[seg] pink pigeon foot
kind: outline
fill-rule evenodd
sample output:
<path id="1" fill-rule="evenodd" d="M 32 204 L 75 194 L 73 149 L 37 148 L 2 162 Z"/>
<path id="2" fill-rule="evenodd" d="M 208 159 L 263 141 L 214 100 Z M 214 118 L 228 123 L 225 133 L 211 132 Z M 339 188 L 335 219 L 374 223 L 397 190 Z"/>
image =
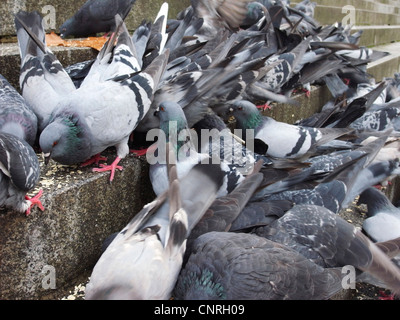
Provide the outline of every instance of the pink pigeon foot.
<path id="1" fill-rule="evenodd" d="M 44 208 L 40 200 L 41 195 L 42 197 L 43 191 L 44 190 L 40 190 L 38 193 L 38 194 L 31 198 L 30 197 L 26 195 L 25 198 L 27 200 L 31 202 L 31 204 L 29 208 L 27 209 L 25 213 L 27 217 L 30 214 L 31 210 L 34 205 L 37 205 L 41 211 L 44 211 Z"/>
<path id="2" fill-rule="evenodd" d="M 262 105 L 257 105 L 258 110 L 259 109 L 262 109 L 264 111 L 268 109 L 269 109 L 270 111 L 271 107 L 268 103 L 266 103 Z"/>
<path id="3" fill-rule="evenodd" d="M 124 170 L 122 166 L 118 166 L 118 164 L 121 160 L 121 158 L 117 157 L 116 158 L 111 165 L 100 164 L 100 168 L 94 168 L 93 171 L 98 172 L 100 172 L 111 171 L 110 182 L 112 182 L 114 178 L 115 172 L 116 169 L 120 170 Z"/>
<path id="4" fill-rule="evenodd" d="M 95 155 L 86 161 L 80 164 L 81 167 L 88 166 L 94 164 L 99 165 L 99 162 L 102 161 L 107 161 L 107 157 L 104 157 L 100 155 L 102 154 L 97 154 Z"/>
<path id="5" fill-rule="evenodd" d="M 146 154 L 148 150 L 148 148 L 143 148 L 145 149 L 137 149 L 139 150 L 134 149 L 130 149 L 130 153 L 134 154 L 136 156 L 142 156 L 146 155 Z"/>
<path id="6" fill-rule="evenodd" d="M 388 294 L 385 292 L 381 290 L 379 292 L 380 296 L 378 296 L 378 299 L 381 300 L 393 300 L 395 299 L 395 295 L 393 294 Z"/>
<path id="7" fill-rule="evenodd" d="M 147 154 L 149 152 L 154 152 L 157 148 L 157 144 L 153 144 L 147 148 L 137 150 L 133 149 L 130 150 L 130 152 L 134 154 L 136 156 L 143 156 Z"/>

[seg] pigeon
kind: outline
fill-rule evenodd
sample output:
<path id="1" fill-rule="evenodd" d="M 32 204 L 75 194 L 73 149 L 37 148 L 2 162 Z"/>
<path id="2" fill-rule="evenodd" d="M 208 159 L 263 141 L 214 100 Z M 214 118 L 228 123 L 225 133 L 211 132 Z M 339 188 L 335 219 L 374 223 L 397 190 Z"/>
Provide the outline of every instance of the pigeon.
<path id="1" fill-rule="evenodd" d="M 87 0 L 78 10 L 74 15 L 63 23 L 60 28 L 60 34 L 63 39 L 70 36 L 79 37 L 86 37 L 100 33 L 114 31 L 114 18 L 116 14 L 120 15 L 123 20 L 125 19 L 131 10 L 136 0 Z"/>
<path id="2" fill-rule="evenodd" d="M 263 161 L 264 165 L 272 164 L 272 161 L 266 157 L 255 153 L 245 147 L 241 138 L 232 133 L 223 120 L 217 115 L 211 111 L 204 115 L 203 119 L 194 124 L 193 128 L 196 132 L 198 139 L 197 144 L 199 152 L 204 153 L 208 153 L 211 158 L 220 159 L 234 166 L 245 174 L 252 172 L 254 164 L 259 160 Z"/>
<path id="3" fill-rule="evenodd" d="M 40 170 L 38 158 L 31 146 L 24 140 L 12 134 L 0 132 L 0 206 L 4 206 L 18 212 L 29 215 L 33 206 L 37 204 L 43 212 L 44 208 L 40 200 L 42 194 L 42 190 L 34 197 L 27 196 L 27 193 L 33 190 L 40 178 Z"/>
<path id="4" fill-rule="evenodd" d="M 400 173 L 398 159 L 372 163 L 373 159 L 379 151 L 382 145 L 383 138 L 376 144 L 373 143 L 370 152 L 361 154 L 360 157 L 346 162 L 342 165 L 333 170 L 330 174 L 320 181 L 316 186 L 304 188 L 294 188 L 276 193 L 269 192 L 265 194 L 261 192 L 252 196 L 252 201 L 269 200 L 289 200 L 297 204 L 313 204 L 323 206 L 336 213 L 345 208 L 362 192 L 369 187 L 379 183 L 392 176 Z"/>
<path id="5" fill-rule="evenodd" d="M 352 133 L 353 129 L 341 128 L 316 128 L 293 125 L 279 121 L 267 116 L 262 116 L 260 112 L 254 104 L 246 100 L 242 100 L 231 103 L 229 111 L 236 118 L 236 128 L 243 130 L 242 136 L 246 137 L 244 141 L 250 141 L 254 138 L 254 151 L 260 154 L 280 158 L 299 158 L 314 150 L 318 147 L 333 141 L 336 142 L 336 138 Z M 338 141 L 333 147 L 344 147 L 342 141 Z M 252 138 L 247 138 L 247 133 L 252 133 Z"/>
<path id="6" fill-rule="evenodd" d="M 45 32 L 43 28 L 43 20 L 40 14 L 35 11 L 31 12 L 19 11 L 15 17 L 15 22 L 20 53 L 21 61 L 21 66 L 19 82 L 22 94 L 26 102 L 33 110 L 37 117 L 39 134 L 47 123 L 51 114 L 58 104 L 70 94 L 76 90 L 75 85 L 57 58 L 48 48 L 45 43 Z"/>
<path id="7" fill-rule="evenodd" d="M 383 192 L 371 186 L 361 193 L 357 203 L 367 205 L 367 216 L 363 223 L 362 228 L 368 236 L 376 242 L 381 242 L 391 240 L 400 237 L 400 209 L 393 205 Z"/>
<path id="8" fill-rule="evenodd" d="M 376 158 L 382 150 L 386 141 L 387 141 L 389 132 L 364 145 L 357 147 L 353 150 L 343 150 L 315 156 L 308 158 L 306 161 L 307 166 L 303 168 L 298 168 L 294 171 L 286 176 L 282 175 L 279 179 L 272 180 L 270 184 L 259 190 L 253 199 L 265 197 L 269 195 L 287 190 L 312 188 L 327 179 L 329 175 L 333 175 L 335 170 L 339 171 L 346 168 L 346 163 L 350 165 L 362 157 L 368 157 L 367 162 L 371 164 L 376 162 Z M 391 158 L 383 160 L 396 160 Z M 346 182 L 346 176 L 344 175 L 343 177 Z M 306 185 L 310 183 L 310 187 Z"/>
<path id="9" fill-rule="evenodd" d="M 313 299 L 317 300 L 328 299 L 342 289 L 341 276 L 341 268 L 323 268 L 292 249 L 283 245 L 253 234 L 230 232 L 217 232 L 213 231 L 202 235 L 193 242 L 193 250 L 186 264 L 180 273 L 172 296 L 178 300 L 308 300 Z"/>
<path id="10" fill-rule="evenodd" d="M 196 17 L 203 19 L 204 22 L 201 28 L 196 34 L 201 35 L 206 39 L 212 39 L 216 34 L 222 30 L 229 30 L 233 32 L 239 28 L 247 14 L 247 6 L 252 0 L 242 0 L 236 1 L 230 0 L 226 1 L 216 0 L 191 0 L 191 5 L 194 10 Z"/>
<path id="11" fill-rule="evenodd" d="M 243 209 L 251 197 L 254 192 L 259 186 L 263 179 L 263 174 L 259 172 L 262 165 L 262 161 L 260 161 L 256 164 L 252 173 L 246 176 L 246 178 L 237 185 L 235 189 L 225 196 L 219 197 L 213 202 L 191 232 L 187 240 L 184 264 L 187 260 L 187 258 L 190 254 L 193 241 L 201 235 L 213 231 L 229 231 L 231 228 L 233 223 L 241 213 Z"/>
<path id="12" fill-rule="evenodd" d="M 23 140 L 27 141 L 32 147 L 36 141 L 37 129 L 37 118 L 34 112 L 15 88 L 0 74 L 0 131 L 3 132 L 13 134 Z"/>
<path id="13" fill-rule="evenodd" d="M 117 151 L 117 158 L 109 165 L 103 165 L 99 168 L 94 168 L 93 171 L 111 171 L 110 181 L 114 180 L 115 169 L 123 169 L 118 164 L 129 152 L 128 140 L 132 132 L 149 109 L 154 91 L 167 64 L 169 49 L 152 61 L 150 65 L 140 72 L 129 75 L 125 74 L 126 66 L 124 56 L 132 57 L 132 53 L 125 49 L 129 48 L 133 41 L 126 33 L 126 27 L 123 32 L 118 37 L 118 42 L 114 51 L 120 53 L 120 57 L 116 56 L 112 63 L 104 68 L 99 64 L 97 71 L 85 78 L 84 83 L 61 102 L 53 112 L 50 121 L 40 135 L 39 143 L 47 161 L 51 158 L 62 164 L 70 165 L 82 163 L 99 154 L 109 147 L 115 147 Z M 113 78 L 102 81 L 97 81 L 102 78 L 101 70 L 108 74 L 113 75 Z M 93 81 L 88 80 L 89 76 Z M 122 48 L 119 52 L 119 46 Z"/>
<path id="14" fill-rule="evenodd" d="M 193 228 L 213 201 L 222 182 L 222 173 L 218 165 L 212 165 L 208 167 L 197 165 L 181 180 L 177 176 L 173 150 L 167 144 L 169 176 L 170 185 L 167 191 L 145 206 L 111 242 L 95 265 L 85 292 L 85 299 L 90 300 L 99 299 L 103 300 L 120 299 L 170 299 L 172 291 L 181 268 L 187 238 Z"/>
<path id="15" fill-rule="evenodd" d="M 150 152 L 146 153 L 147 160 L 150 165 L 149 173 L 154 192 L 157 196 L 167 189 L 167 180 L 165 160 L 163 151 L 167 142 L 171 143 L 172 147 L 176 153 L 178 178 L 186 175 L 193 166 L 201 162 L 205 167 L 211 164 L 218 164 L 224 172 L 224 182 L 218 193 L 218 197 L 223 196 L 232 191 L 244 178 L 244 174 L 228 163 L 218 158 L 211 158 L 208 153 L 199 153 L 195 145 L 197 138 L 192 138 L 193 133 L 189 129 L 185 115 L 180 105 L 175 102 L 165 101 L 160 104 L 158 114 L 160 121 L 160 129 L 154 129 L 149 132 L 152 136 L 154 133 L 153 139 L 158 138 L 156 145 L 150 148 Z"/>
<path id="16" fill-rule="evenodd" d="M 379 279 L 386 283 L 386 286 L 398 292 L 400 288 L 400 270 L 390 262 L 390 258 L 386 255 L 358 229 L 331 211 L 321 206 L 313 205 L 295 205 L 281 217 L 270 224 L 262 227 L 255 228 L 253 232 L 257 235 L 282 244 L 287 246 L 295 250 L 315 263 L 325 268 L 342 267 L 350 265 Z"/>

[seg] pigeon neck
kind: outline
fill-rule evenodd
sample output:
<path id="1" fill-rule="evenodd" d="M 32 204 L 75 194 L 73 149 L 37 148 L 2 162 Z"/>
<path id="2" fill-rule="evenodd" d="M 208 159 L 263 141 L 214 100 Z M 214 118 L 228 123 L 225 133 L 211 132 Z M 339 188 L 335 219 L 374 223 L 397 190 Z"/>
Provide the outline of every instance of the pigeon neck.
<path id="1" fill-rule="evenodd" d="M 190 285 L 191 284 L 195 295 L 199 298 L 209 298 L 226 299 L 226 294 L 224 289 L 222 285 L 213 281 L 213 272 L 207 269 L 203 269 L 200 277 L 195 273 L 190 273 L 189 278 L 187 283 Z"/>
<path id="2" fill-rule="evenodd" d="M 239 125 L 241 129 L 254 129 L 258 127 L 261 123 L 262 121 L 262 117 L 258 110 L 257 110 L 254 112 L 250 113 L 247 117 L 242 119 L 241 121 L 239 118 Z"/>

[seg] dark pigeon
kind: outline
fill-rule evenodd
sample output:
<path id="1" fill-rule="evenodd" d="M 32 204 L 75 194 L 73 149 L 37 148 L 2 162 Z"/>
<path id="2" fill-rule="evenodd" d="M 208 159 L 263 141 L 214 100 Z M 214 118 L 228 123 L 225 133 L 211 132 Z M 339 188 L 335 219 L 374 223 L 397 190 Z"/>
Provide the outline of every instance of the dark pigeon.
<path id="1" fill-rule="evenodd" d="M 131 10 L 136 0 L 87 0 L 75 14 L 61 25 L 60 30 L 61 37 L 65 38 L 69 36 L 80 37 L 86 37 L 100 33 L 114 31 L 115 24 L 114 23 L 114 17 L 118 14 L 124 20 Z"/>
<path id="2" fill-rule="evenodd" d="M 174 298 L 181 300 L 313 300 L 328 299 L 342 289 L 341 276 L 341 268 L 322 268 L 293 249 L 253 234 L 229 232 L 208 232 L 195 240 L 192 253 L 179 276 L 173 294 Z"/>
<path id="3" fill-rule="evenodd" d="M 33 206 L 37 204 L 42 211 L 44 209 L 39 199 L 42 193 L 41 191 L 35 196 L 31 198 L 26 194 L 33 190 L 38 182 L 40 177 L 40 170 L 38 158 L 31 146 L 25 141 L 11 134 L 0 132 L 0 206 L 4 206 L 13 210 L 29 215 Z"/>
<path id="4" fill-rule="evenodd" d="M 383 252 L 358 229 L 331 211 L 321 206 L 311 205 L 295 205 L 280 218 L 269 225 L 257 228 L 253 232 L 257 235 L 290 247 L 317 264 L 325 268 L 340 267 L 350 265 L 358 269 L 359 271 L 366 272 L 385 282 L 387 287 L 399 292 L 400 286 L 400 271 Z"/>

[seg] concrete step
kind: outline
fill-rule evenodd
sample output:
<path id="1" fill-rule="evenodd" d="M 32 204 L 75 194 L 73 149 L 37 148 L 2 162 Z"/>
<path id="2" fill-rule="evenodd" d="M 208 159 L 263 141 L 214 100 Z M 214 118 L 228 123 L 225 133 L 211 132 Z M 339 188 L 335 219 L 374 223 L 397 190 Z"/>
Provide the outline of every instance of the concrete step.
<path id="1" fill-rule="evenodd" d="M 381 45 L 388 44 L 393 42 L 400 41 L 400 25 L 386 26 L 381 26 L 376 25 L 372 26 L 353 26 L 352 29 L 354 32 L 358 30 L 363 30 L 362 36 L 360 40 L 360 45 L 369 47 L 373 47 Z"/>
<path id="2" fill-rule="evenodd" d="M 336 1 L 328 0 L 316 0 L 313 2 L 317 3 L 317 6 L 330 6 L 341 7 L 341 8 L 349 6 L 353 6 L 357 10 L 365 10 L 377 12 L 387 14 L 398 14 L 400 13 L 398 5 L 389 4 L 376 1 L 366 0 L 334 0 Z"/>
<path id="3" fill-rule="evenodd" d="M 392 77 L 394 73 L 400 71 L 400 42 L 395 42 L 397 43 L 393 43 L 374 47 L 374 49 L 380 51 L 389 52 L 389 55 L 379 60 L 372 62 L 368 65 L 368 72 L 375 78 L 377 82 L 381 81 L 385 77 Z"/>
<path id="4" fill-rule="evenodd" d="M 390 14 L 378 12 L 370 10 L 358 9 L 358 8 L 353 11 L 354 15 L 354 21 L 348 19 L 350 13 L 342 7 L 334 5 L 330 6 L 322 5 L 318 5 L 315 9 L 315 13 L 314 18 L 319 22 L 325 24 L 333 24 L 333 23 L 345 21 L 345 23 L 349 23 L 355 25 L 400 25 L 400 14 Z"/>
<path id="5" fill-rule="evenodd" d="M 0 36 L 10 36 L 15 35 L 14 15 L 20 10 L 31 11 L 36 10 L 43 14 L 46 21 L 48 21 L 48 26 L 47 30 L 53 29 L 58 31 L 60 26 L 78 10 L 85 0 L 72 0 L 68 1 L 56 0 L 49 1 L 43 0 L 24 1 L 20 0 L 8 0 L 0 2 L 0 15 L 2 19 L 0 26 Z M 137 0 L 125 21 L 129 30 L 133 30 L 145 19 L 152 21 L 156 17 L 161 5 L 166 0 Z M 190 5 L 190 0 L 169 0 L 169 16 L 175 18 L 178 12 Z"/>

